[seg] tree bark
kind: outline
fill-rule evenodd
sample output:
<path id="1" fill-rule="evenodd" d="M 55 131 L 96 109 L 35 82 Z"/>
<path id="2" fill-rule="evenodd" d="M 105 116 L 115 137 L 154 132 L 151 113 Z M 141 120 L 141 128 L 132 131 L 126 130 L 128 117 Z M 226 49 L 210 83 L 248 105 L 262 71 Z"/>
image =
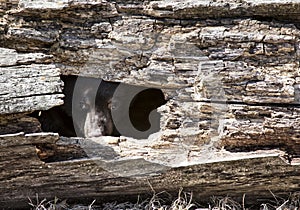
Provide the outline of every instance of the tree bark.
<path id="1" fill-rule="evenodd" d="M 214 195 L 229 195 L 233 197 L 250 196 L 249 203 L 254 203 L 258 195 L 265 198 L 272 197 L 270 191 L 275 194 L 299 191 L 300 120 L 299 29 L 298 17 L 300 5 L 297 1 L 283 2 L 279 0 L 267 1 L 174 1 L 51 1 L 20 1 L 0 2 L 0 166 L 1 170 L 0 189 L 0 202 L 2 207 L 19 208 L 26 206 L 27 197 L 45 197 L 50 199 L 54 197 L 80 199 L 111 199 L 117 196 L 135 197 L 139 195 L 166 190 L 173 193 L 181 187 L 193 191 L 196 199 L 206 199 Z M 95 138 L 65 138 L 53 133 L 43 133 L 36 117 L 39 113 L 64 103 L 62 76 L 75 75 L 98 78 L 114 82 L 161 89 L 168 102 L 157 109 L 160 114 L 160 131 L 140 140 L 124 136 L 117 137 L 107 136 Z"/>

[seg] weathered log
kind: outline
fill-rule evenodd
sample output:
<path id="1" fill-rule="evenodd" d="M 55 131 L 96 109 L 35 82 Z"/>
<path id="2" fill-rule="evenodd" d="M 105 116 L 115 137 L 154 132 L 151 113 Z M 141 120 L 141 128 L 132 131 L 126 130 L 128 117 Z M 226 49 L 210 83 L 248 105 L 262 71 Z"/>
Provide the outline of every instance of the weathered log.
<path id="1" fill-rule="evenodd" d="M 166 190 L 174 193 L 182 187 L 187 190 L 191 190 L 197 199 L 202 199 L 208 196 L 229 194 L 234 197 L 241 198 L 244 192 L 249 198 L 248 202 L 253 204 L 257 195 L 261 197 L 269 197 L 269 190 L 278 195 L 291 191 L 299 189 L 299 165 L 288 165 L 280 156 L 282 153 L 278 151 L 268 152 L 245 153 L 239 155 L 227 153 L 220 153 L 219 159 L 211 159 L 211 163 L 197 164 L 176 168 L 172 168 L 146 161 L 140 158 L 106 160 L 102 157 L 96 156 L 76 161 L 69 161 L 45 163 L 38 158 L 34 144 L 48 143 L 52 144 L 59 139 L 57 135 L 43 134 L 28 135 L 18 134 L 20 135 L 1 136 L 1 188 L 1 207 L 21 208 L 26 206 L 27 197 L 35 197 L 36 193 L 41 198 L 51 199 L 53 195 L 63 198 L 72 199 L 80 198 L 105 200 L 117 195 L 130 197 L 152 193 L 152 187 L 157 193 Z"/>
<path id="2" fill-rule="evenodd" d="M 1 115 L 0 118 L 0 133 L 2 134 L 17 133 L 21 132 L 30 133 L 41 132 L 40 124 L 38 120 L 36 118 L 30 117 L 23 113 L 21 114 L 13 114 Z"/>
<path id="3" fill-rule="evenodd" d="M 228 195 L 239 198 L 245 193 L 250 197 L 249 202 L 254 203 L 256 196 L 271 197 L 269 190 L 276 194 L 299 191 L 299 158 L 300 153 L 299 116 L 300 96 L 299 55 L 299 44 L 300 32 L 298 23 L 300 3 L 295 0 L 284 2 L 279 0 L 265 1 L 175 1 L 67 1 L 21 1 L 0 2 L 0 132 L 0 138 L 0 201 L 1 207 L 25 207 L 27 197 L 35 197 L 36 192 L 41 197 L 106 199 L 118 196 L 134 196 L 150 193 L 152 188 L 157 192 L 164 190 L 175 192 L 181 187 L 193 191 L 197 199 L 205 199 L 212 195 Z M 135 139 L 131 136 L 86 138 L 66 138 L 50 133 L 41 133 L 41 126 L 35 117 L 53 107 L 63 104 L 61 75 L 79 75 L 85 77 L 92 77 L 125 84 L 161 89 L 168 102 L 157 109 L 161 115 L 159 131 L 144 139 Z"/>
<path id="4" fill-rule="evenodd" d="M 54 65 L 50 64 L 32 64 L 37 63 L 46 62 L 51 57 L 40 53 L 20 54 L 13 50 L 2 48 L 0 50 L 0 74 L 1 78 L 0 85 L 0 99 L 1 105 L 0 110 L 0 114 L 5 114 L 27 112 L 38 110 L 45 110 L 63 103 L 62 96 L 63 98 L 62 89 L 62 83 L 59 77 L 60 73 L 58 68 Z"/>

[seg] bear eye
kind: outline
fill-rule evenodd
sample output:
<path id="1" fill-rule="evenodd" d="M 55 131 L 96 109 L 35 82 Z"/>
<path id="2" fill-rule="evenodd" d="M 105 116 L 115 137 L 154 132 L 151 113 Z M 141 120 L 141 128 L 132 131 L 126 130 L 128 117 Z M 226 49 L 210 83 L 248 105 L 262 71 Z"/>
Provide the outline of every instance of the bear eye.
<path id="1" fill-rule="evenodd" d="M 89 109 L 90 106 L 89 105 L 87 102 L 87 98 L 85 97 L 80 101 L 79 105 L 81 110 L 85 111 Z"/>
<path id="2" fill-rule="evenodd" d="M 107 105 L 110 110 L 116 110 L 118 107 L 118 103 L 115 101 L 109 100 Z"/>

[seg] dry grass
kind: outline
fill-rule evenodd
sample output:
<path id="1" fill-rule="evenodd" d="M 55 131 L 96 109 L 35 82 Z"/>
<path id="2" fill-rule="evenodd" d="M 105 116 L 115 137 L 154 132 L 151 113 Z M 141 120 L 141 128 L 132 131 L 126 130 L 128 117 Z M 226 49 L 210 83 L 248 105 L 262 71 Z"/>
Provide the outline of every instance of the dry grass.
<path id="1" fill-rule="evenodd" d="M 294 193 L 290 195 L 286 200 L 286 198 L 282 198 L 275 195 L 271 192 L 269 193 L 272 193 L 274 199 L 269 201 L 269 202 L 261 204 L 261 210 L 274 210 L 272 209 L 279 210 L 300 210 L 300 193 Z"/>
<path id="2" fill-rule="evenodd" d="M 125 203 L 126 205 L 125 207 L 123 203 L 115 205 L 110 203 L 104 204 L 104 206 L 103 210 L 127 209 L 130 210 L 183 210 L 196 209 L 196 205 L 192 203 L 192 194 L 190 193 L 183 193 L 181 189 L 178 194 L 178 198 L 174 200 L 171 205 L 166 205 L 164 200 L 162 200 L 159 196 L 159 194 L 153 194 L 153 196 L 150 200 L 146 200 L 140 203 L 138 202 L 135 204 Z"/>
<path id="3" fill-rule="evenodd" d="M 44 199 L 41 201 L 39 200 L 38 195 L 36 195 L 36 199 L 37 200 L 33 201 L 29 198 L 29 203 L 28 203 L 32 210 L 90 210 L 101 209 L 98 207 L 92 207 L 95 201 L 95 200 L 89 205 L 87 206 L 81 205 L 77 205 L 69 206 L 66 201 L 66 200 L 61 201 L 57 198 L 51 201 L 46 201 L 48 200 Z"/>
<path id="4" fill-rule="evenodd" d="M 154 193 L 151 199 L 140 201 L 139 200 L 135 203 L 127 202 L 123 203 L 119 203 L 115 202 L 103 204 L 101 207 L 94 205 L 95 201 L 87 206 L 81 205 L 77 205 L 69 206 L 65 200 L 61 201 L 56 198 L 52 201 L 40 200 L 37 195 L 35 202 L 29 199 L 29 204 L 32 210 L 99 210 L 97 209 L 106 210 L 248 210 L 252 209 L 267 210 L 300 210 L 300 193 L 294 193 L 290 195 L 287 199 L 281 198 L 273 195 L 273 199 L 267 202 L 263 202 L 259 207 L 245 207 L 244 202 L 245 197 L 243 197 L 243 202 L 241 204 L 228 197 L 212 197 L 210 204 L 206 207 L 201 207 L 192 201 L 192 193 L 183 192 L 180 190 L 177 197 L 171 204 L 167 205 L 165 204 L 166 202 L 159 195 L 163 193 Z"/>

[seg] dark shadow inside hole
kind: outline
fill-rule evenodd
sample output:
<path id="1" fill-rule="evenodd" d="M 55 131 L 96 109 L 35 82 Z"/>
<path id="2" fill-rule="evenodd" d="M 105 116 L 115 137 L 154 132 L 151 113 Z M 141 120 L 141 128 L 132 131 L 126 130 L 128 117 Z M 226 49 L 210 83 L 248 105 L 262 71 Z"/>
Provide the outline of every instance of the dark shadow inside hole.
<path id="1" fill-rule="evenodd" d="M 45 132 L 50 132 L 59 133 L 60 136 L 71 137 L 76 137 L 76 133 L 73 124 L 72 117 L 67 114 L 64 108 L 64 106 L 58 106 L 50 109 L 46 111 L 36 112 L 35 112 L 31 115 L 35 117 L 40 121 L 42 131 Z"/>
<path id="2" fill-rule="evenodd" d="M 32 116 L 38 118 L 41 124 L 41 127 L 44 132 L 54 132 L 58 133 L 62 136 L 71 137 L 93 137 L 105 135 L 108 136 L 113 136 L 128 135 L 120 133 L 113 120 L 111 110 L 114 93 L 120 84 L 116 82 L 110 82 L 99 79 L 93 78 L 73 76 L 62 76 L 62 80 L 64 81 L 64 88 L 63 92 L 65 96 L 64 101 L 64 105 L 55 107 L 49 110 L 33 113 Z M 122 106 L 117 106 L 121 113 L 128 113 L 131 122 L 123 122 L 132 124 L 136 130 L 145 131 L 149 129 L 151 125 L 149 121 L 149 115 L 152 111 L 157 112 L 156 109 L 160 106 L 166 103 L 166 101 L 163 93 L 160 89 L 152 88 L 147 88 L 129 85 L 124 85 L 120 86 L 125 89 L 121 91 L 124 95 L 116 99 Z M 129 110 L 126 110 L 122 104 L 122 97 L 127 98 L 134 98 L 130 103 Z M 127 91 L 126 88 L 136 88 L 141 90 L 137 95 L 133 96 L 126 95 Z M 122 120 L 121 116 L 118 120 Z M 131 137 L 135 138 L 134 134 Z M 158 128 L 155 132 L 159 130 Z"/>
<path id="3" fill-rule="evenodd" d="M 140 131 L 147 131 L 151 126 L 149 119 L 149 116 L 152 111 L 158 112 L 155 109 L 162 105 L 166 102 L 164 98 L 164 96 L 161 90 L 153 88 L 149 88 L 138 93 L 133 99 L 130 105 L 129 110 L 129 115 L 131 122 L 136 129 Z"/>

